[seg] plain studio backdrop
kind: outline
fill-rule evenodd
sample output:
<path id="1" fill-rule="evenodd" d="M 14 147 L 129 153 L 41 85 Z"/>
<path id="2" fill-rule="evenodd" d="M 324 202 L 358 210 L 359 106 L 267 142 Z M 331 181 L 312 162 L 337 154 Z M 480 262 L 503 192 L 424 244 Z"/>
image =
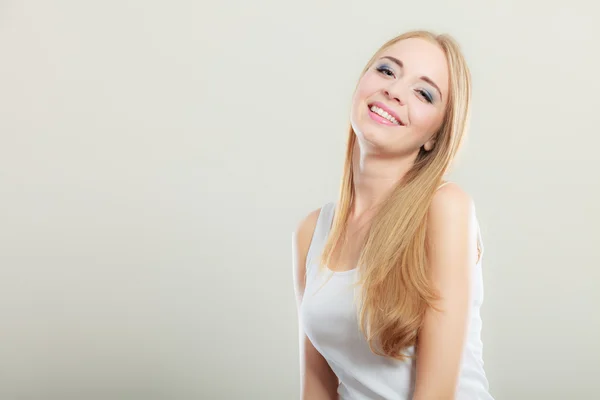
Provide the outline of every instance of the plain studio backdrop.
<path id="1" fill-rule="evenodd" d="M 472 70 L 474 95 L 471 133 L 450 177 L 464 187 L 475 200 L 485 242 L 484 355 L 492 393 L 497 399 L 600 399 L 599 175 L 600 15 L 593 2 L 512 1 L 507 2 L 289 1 L 216 2 L 178 1 L 8 1 L 0 2 L 0 400 L 193 399 L 297 399 L 299 394 L 298 337 L 291 265 L 291 235 L 301 217 L 336 197 L 343 163 L 351 94 L 361 69 L 381 43 L 405 30 L 422 28 L 451 33 L 460 41 Z"/>

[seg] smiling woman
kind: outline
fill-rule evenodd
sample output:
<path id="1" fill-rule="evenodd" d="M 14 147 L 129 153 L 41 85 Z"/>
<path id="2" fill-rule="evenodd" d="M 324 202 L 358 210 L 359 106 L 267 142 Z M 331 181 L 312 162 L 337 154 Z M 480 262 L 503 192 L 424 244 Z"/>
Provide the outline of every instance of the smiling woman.
<path id="1" fill-rule="evenodd" d="M 449 36 L 417 31 L 401 35 L 384 44 L 367 64 L 353 94 L 345 167 L 338 200 L 312 212 L 299 224 L 294 241 L 294 272 L 301 330 L 303 399 L 489 399 L 488 382 L 483 368 L 480 309 L 483 291 L 481 274 L 483 247 L 472 199 L 457 184 L 442 181 L 458 150 L 468 125 L 471 91 L 469 70 L 456 42 Z"/>

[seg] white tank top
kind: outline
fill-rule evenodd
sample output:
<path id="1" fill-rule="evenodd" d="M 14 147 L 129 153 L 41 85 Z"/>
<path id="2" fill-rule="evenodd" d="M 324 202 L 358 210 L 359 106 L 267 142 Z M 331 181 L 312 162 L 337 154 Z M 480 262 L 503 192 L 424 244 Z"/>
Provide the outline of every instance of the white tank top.
<path id="1" fill-rule="evenodd" d="M 339 380 L 338 393 L 341 400 L 363 400 L 367 399 L 410 400 L 414 389 L 415 367 L 414 358 L 403 362 L 373 354 L 359 328 L 355 301 L 355 288 L 351 285 L 357 281 L 356 269 L 340 272 L 328 270 L 319 270 L 318 261 L 331 227 L 335 209 L 335 203 L 328 203 L 321 209 L 306 258 L 306 286 L 300 310 L 300 323 L 313 345 L 325 359 Z M 473 292 L 469 327 L 463 357 L 456 398 L 458 400 L 494 400 L 488 391 L 488 383 L 483 366 L 482 352 L 480 307 L 483 299 L 481 259 L 474 270 L 473 283 Z M 409 348 L 407 354 L 414 354 L 414 348 Z M 483 248 L 479 234 L 478 238 L 482 253 Z"/>

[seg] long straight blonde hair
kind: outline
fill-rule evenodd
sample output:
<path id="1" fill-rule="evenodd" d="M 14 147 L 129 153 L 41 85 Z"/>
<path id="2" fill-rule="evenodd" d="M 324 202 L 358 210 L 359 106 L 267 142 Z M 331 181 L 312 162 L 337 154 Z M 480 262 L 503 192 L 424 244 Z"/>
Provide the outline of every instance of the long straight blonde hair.
<path id="1" fill-rule="evenodd" d="M 452 37 L 446 34 L 438 35 L 428 31 L 417 30 L 405 33 L 388 41 L 374 54 L 361 73 L 361 78 L 385 49 L 399 41 L 410 38 L 421 38 L 436 44 L 445 52 L 449 68 L 449 98 L 443 123 L 437 134 L 434 148 L 428 152 L 421 149 L 412 167 L 378 208 L 364 239 L 358 263 L 360 294 L 358 317 L 360 327 L 374 353 L 402 360 L 410 356 L 404 353 L 409 346 L 414 346 L 427 309 L 433 306 L 438 296 L 428 277 L 428 264 L 426 244 L 427 213 L 435 192 L 457 153 L 467 130 L 470 111 L 471 85 L 470 72 L 458 45 Z M 354 197 L 353 172 L 353 160 L 356 138 L 355 132 L 350 125 L 342 179 L 332 228 L 321 257 L 321 268 L 330 264 L 335 249 L 344 242 L 348 219 Z"/>

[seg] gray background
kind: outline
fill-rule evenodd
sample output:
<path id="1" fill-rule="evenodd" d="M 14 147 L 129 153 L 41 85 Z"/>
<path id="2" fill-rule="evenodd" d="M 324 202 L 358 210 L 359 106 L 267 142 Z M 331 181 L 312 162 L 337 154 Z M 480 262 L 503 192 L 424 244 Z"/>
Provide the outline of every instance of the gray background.
<path id="1" fill-rule="evenodd" d="M 452 33 L 462 45 L 473 72 L 474 96 L 471 134 L 450 178 L 460 183 L 475 199 L 485 243 L 484 354 L 492 392 L 499 399 L 596 399 L 600 390 L 600 317 L 598 232 L 600 193 L 598 171 L 600 71 L 598 11 L 593 2 L 511 1 L 495 2 L 289 1 L 110 1 L 55 1 L 0 1 L 0 399 L 295 399 L 299 391 L 297 326 L 291 272 L 291 234 L 302 215 L 335 197 L 342 168 L 351 92 L 364 64 L 381 43 L 404 30 L 423 28 Z"/>

